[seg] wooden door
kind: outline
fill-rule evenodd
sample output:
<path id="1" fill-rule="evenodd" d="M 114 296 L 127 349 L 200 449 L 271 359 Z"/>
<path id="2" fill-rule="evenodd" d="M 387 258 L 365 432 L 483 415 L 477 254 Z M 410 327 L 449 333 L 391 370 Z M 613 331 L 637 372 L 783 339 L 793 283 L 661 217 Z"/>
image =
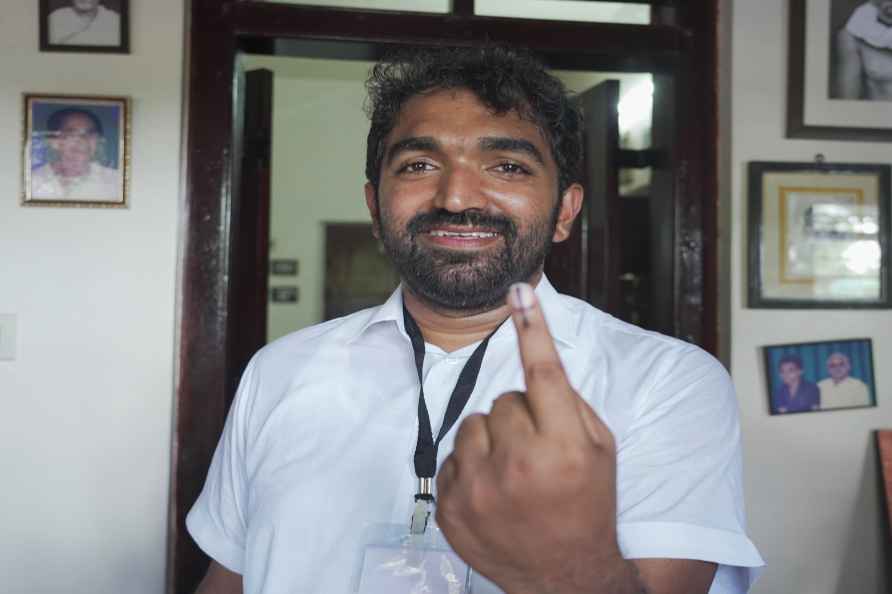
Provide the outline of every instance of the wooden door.
<path id="1" fill-rule="evenodd" d="M 585 190 L 584 206 L 568 239 L 554 246 L 546 262 L 546 275 L 560 292 L 580 298 L 609 313 L 620 314 L 619 266 L 620 260 L 620 218 L 618 186 L 619 140 L 617 107 L 619 98 L 619 80 L 607 80 L 579 95 L 578 101 L 585 117 L 584 138 L 584 160 L 583 183 Z"/>
<path id="2" fill-rule="evenodd" d="M 270 171 L 272 133 L 273 75 L 271 70 L 259 69 L 245 72 L 243 87 L 244 106 L 239 133 L 241 140 L 241 160 L 237 178 L 239 191 L 233 194 L 231 221 L 235 245 L 230 266 L 230 315 L 227 320 L 228 330 L 234 338 L 228 344 L 228 364 L 226 373 L 227 395 L 227 409 L 233 397 L 242 373 L 253 354 L 266 343 L 269 243 Z"/>

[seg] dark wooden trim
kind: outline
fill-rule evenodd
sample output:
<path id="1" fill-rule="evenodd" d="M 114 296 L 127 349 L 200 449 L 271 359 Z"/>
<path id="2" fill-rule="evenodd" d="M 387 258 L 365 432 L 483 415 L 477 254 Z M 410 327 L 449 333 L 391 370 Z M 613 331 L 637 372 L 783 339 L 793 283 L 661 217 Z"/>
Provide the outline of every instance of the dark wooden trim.
<path id="1" fill-rule="evenodd" d="M 233 69 L 236 49 L 235 38 L 222 21 L 222 2 L 218 0 L 192 0 L 189 54 L 185 196 L 185 244 L 183 252 L 179 329 L 180 336 L 173 450 L 170 516 L 174 531 L 169 540 L 168 592 L 192 593 L 206 566 L 206 560 L 185 530 L 185 516 L 200 491 L 225 418 L 227 397 L 225 383 L 227 364 L 226 336 L 229 259 L 229 183 L 231 170 Z"/>
<path id="2" fill-rule="evenodd" d="M 334 10 L 239 0 L 192 0 L 187 9 L 187 82 L 184 228 L 179 307 L 179 342 L 173 447 L 168 568 L 168 592 L 192 594 L 208 561 L 189 538 L 184 525 L 185 515 L 200 491 L 225 418 L 228 395 L 225 380 L 230 363 L 227 357 L 228 283 L 231 242 L 230 204 L 233 180 L 233 92 L 235 59 L 239 50 L 275 52 L 277 38 L 385 44 L 470 44 L 488 40 L 527 46 L 542 53 L 553 67 L 581 69 L 603 69 L 678 73 L 679 132 L 681 169 L 676 182 L 680 203 L 675 227 L 687 233 L 679 261 L 678 334 L 716 352 L 715 282 L 715 233 L 717 101 L 715 40 L 716 0 L 701 0 L 678 20 L 682 27 L 615 25 L 449 15 Z"/>
<path id="3" fill-rule="evenodd" d="M 676 330 L 675 335 L 701 346 L 709 352 L 716 353 L 718 348 L 717 290 L 718 284 L 718 256 L 717 235 L 718 219 L 718 1 L 706 0 L 677 8 L 680 27 L 688 32 L 684 63 L 678 73 L 675 83 L 679 99 L 677 106 L 679 116 L 676 137 L 679 160 L 676 172 Z"/>
<path id="4" fill-rule="evenodd" d="M 452 0 L 452 14 L 460 16 L 471 16 L 475 14 L 475 5 L 474 0 Z"/>
<path id="5" fill-rule="evenodd" d="M 672 67 L 675 57 L 684 47 L 685 35 L 677 28 L 666 26 L 623 25 L 561 21 L 537 21 L 528 19 L 417 13 L 397 13 L 385 11 L 324 9 L 315 7 L 262 2 L 242 2 L 230 6 L 226 13 L 226 19 L 239 38 L 272 37 L 285 39 L 294 38 L 391 44 L 444 45 L 466 45 L 490 41 L 524 46 L 546 55 L 562 52 L 575 52 L 583 63 L 577 68 L 590 69 L 592 57 L 601 57 L 599 64 L 621 65 L 625 69 L 646 70 Z"/>

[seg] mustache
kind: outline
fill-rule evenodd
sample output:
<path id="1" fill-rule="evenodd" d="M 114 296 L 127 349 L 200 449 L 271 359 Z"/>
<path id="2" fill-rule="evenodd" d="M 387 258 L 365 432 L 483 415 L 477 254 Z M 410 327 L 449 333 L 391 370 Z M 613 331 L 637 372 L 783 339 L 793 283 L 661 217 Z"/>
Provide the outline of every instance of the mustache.
<path id="1" fill-rule="evenodd" d="M 490 214 L 477 210 L 469 210 L 458 212 L 453 212 L 443 209 L 438 209 L 419 214 L 413 217 L 407 225 L 407 231 L 413 236 L 424 233 L 443 225 L 465 226 L 482 228 L 496 232 L 511 240 L 516 236 L 517 228 L 514 222 L 506 217 Z"/>

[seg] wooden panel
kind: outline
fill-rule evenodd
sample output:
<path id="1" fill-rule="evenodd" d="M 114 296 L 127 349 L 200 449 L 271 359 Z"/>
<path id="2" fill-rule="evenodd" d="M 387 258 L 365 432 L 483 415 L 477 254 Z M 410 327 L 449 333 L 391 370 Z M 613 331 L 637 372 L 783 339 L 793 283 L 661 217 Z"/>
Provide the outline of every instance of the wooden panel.
<path id="1" fill-rule="evenodd" d="M 607 80 L 581 94 L 578 99 L 585 115 L 584 140 L 585 149 L 584 184 L 587 197 L 585 215 L 588 228 L 587 242 L 588 246 L 587 297 L 589 302 L 601 309 L 615 315 L 620 314 L 620 289 L 619 272 L 621 243 L 620 238 L 622 226 L 620 218 L 618 187 L 618 163 L 619 141 L 617 106 L 619 99 L 619 80 Z"/>
<path id="2" fill-rule="evenodd" d="M 241 376 L 250 359 L 266 342 L 269 254 L 270 166 L 272 138 L 273 72 L 263 69 L 244 72 L 238 96 L 243 98 L 243 104 L 236 109 L 234 138 L 242 140 L 233 153 L 241 155 L 240 166 L 232 184 L 240 189 L 232 197 L 231 204 L 232 254 L 230 259 L 229 310 L 237 313 L 227 319 L 228 359 L 226 374 L 227 410 L 236 390 Z"/>
<path id="3" fill-rule="evenodd" d="M 887 542 L 892 541 L 892 429 L 876 430 L 876 437 L 884 488 L 885 500 L 885 505 L 887 520 L 886 526 L 890 531 L 887 535 Z"/>

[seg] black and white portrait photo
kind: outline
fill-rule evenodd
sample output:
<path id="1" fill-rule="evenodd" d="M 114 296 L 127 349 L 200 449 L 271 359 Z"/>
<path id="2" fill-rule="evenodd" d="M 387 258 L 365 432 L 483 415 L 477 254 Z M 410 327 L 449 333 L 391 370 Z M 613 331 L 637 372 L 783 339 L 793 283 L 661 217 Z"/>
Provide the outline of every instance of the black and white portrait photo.
<path id="1" fill-rule="evenodd" d="M 40 23 L 41 51 L 71 51 L 92 52 L 129 53 L 128 0 L 41 0 Z"/>
<path id="2" fill-rule="evenodd" d="M 892 0 L 832 0 L 831 5 L 831 36 L 829 99 L 885 101 L 892 101 Z"/>

